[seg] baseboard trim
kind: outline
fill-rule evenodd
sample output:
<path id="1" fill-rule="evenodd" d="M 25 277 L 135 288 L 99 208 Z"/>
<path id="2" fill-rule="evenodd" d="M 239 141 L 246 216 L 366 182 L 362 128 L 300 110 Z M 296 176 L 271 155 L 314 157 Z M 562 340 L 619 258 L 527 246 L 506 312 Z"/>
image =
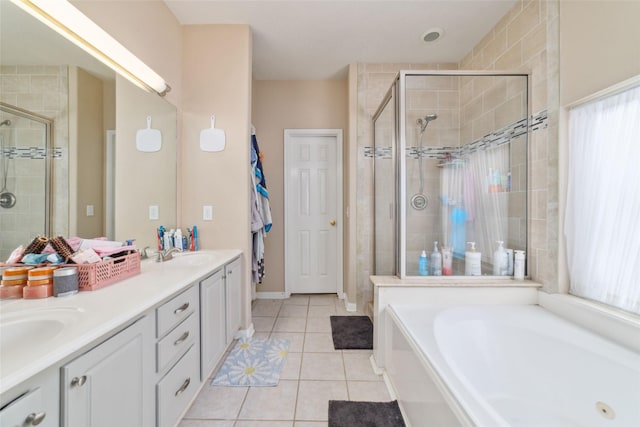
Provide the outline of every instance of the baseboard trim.
<path id="1" fill-rule="evenodd" d="M 357 307 L 356 303 L 351 303 L 349 302 L 347 293 L 345 293 L 343 294 L 344 298 L 344 303 L 346 311 L 351 312 L 355 312 L 357 311 Z"/>
<path id="2" fill-rule="evenodd" d="M 259 299 L 286 299 L 290 297 L 290 294 L 287 292 L 256 292 L 256 298 Z"/>

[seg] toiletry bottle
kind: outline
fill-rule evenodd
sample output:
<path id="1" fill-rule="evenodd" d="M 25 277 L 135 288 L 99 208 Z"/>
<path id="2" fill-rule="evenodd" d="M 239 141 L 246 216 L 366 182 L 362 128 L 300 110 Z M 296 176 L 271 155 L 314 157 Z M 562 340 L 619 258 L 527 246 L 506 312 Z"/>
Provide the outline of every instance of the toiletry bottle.
<path id="1" fill-rule="evenodd" d="M 525 252 L 521 250 L 515 250 L 514 271 L 514 280 L 524 280 L 525 260 Z"/>
<path id="2" fill-rule="evenodd" d="M 178 228 L 175 233 L 174 236 L 174 240 L 173 244 L 175 248 L 182 249 L 182 232 L 180 228 Z"/>
<path id="3" fill-rule="evenodd" d="M 418 272 L 420 276 L 427 276 L 428 274 L 428 260 L 427 255 L 425 250 L 423 250 L 419 258 L 418 267 Z"/>
<path id="4" fill-rule="evenodd" d="M 171 249 L 172 245 L 172 243 L 171 232 L 165 230 L 163 236 L 163 250 L 167 251 L 167 250 Z"/>
<path id="5" fill-rule="evenodd" d="M 434 247 L 433 251 L 431 255 L 430 266 L 430 270 L 429 274 L 435 276 L 442 276 L 442 257 L 437 247 L 438 243 L 437 241 L 434 241 Z"/>
<path id="6" fill-rule="evenodd" d="M 503 246 L 504 241 L 497 241 L 498 247 L 494 253 L 493 260 L 493 276 L 502 276 L 507 275 L 508 269 L 508 256 Z"/>
<path id="7" fill-rule="evenodd" d="M 452 248 L 450 247 L 443 247 L 442 250 L 442 274 L 446 276 L 448 276 L 452 275 Z"/>
<path id="8" fill-rule="evenodd" d="M 465 252 L 465 275 L 472 276 L 481 276 L 481 252 L 476 252 L 475 242 L 468 242 L 466 243 L 472 247 L 469 250 Z"/>
<path id="9" fill-rule="evenodd" d="M 509 248 L 506 249 L 508 260 L 508 268 L 507 275 L 509 276 L 513 276 L 514 272 L 514 250 Z"/>

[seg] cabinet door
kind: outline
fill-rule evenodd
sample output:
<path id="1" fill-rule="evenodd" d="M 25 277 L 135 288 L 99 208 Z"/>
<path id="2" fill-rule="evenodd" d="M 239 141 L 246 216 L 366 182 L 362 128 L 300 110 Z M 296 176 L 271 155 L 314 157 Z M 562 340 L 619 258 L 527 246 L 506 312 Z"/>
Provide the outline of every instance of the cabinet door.
<path id="1" fill-rule="evenodd" d="M 223 354 L 226 347 L 226 332 L 225 285 L 223 275 L 223 271 L 221 269 L 200 282 L 201 344 L 201 382 L 205 380 L 213 369 Z"/>
<path id="2" fill-rule="evenodd" d="M 71 427 L 153 426 L 154 420 L 152 378 L 154 364 L 152 339 L 153 329 L 149 317 L 145 317 L 60 369 L 62 373 L 62 405 L 63 425 Z"/>
<path id="3" fill-rule="evenodd" d="M 239 258 L 238 258 L 225 266 L 226 288 L 227 325 L 226 343 L 229 344 L 234 338 L 236 333 L 240 327 L 242 319 L 241 306 L 242 296 L 241 263 Z"/>

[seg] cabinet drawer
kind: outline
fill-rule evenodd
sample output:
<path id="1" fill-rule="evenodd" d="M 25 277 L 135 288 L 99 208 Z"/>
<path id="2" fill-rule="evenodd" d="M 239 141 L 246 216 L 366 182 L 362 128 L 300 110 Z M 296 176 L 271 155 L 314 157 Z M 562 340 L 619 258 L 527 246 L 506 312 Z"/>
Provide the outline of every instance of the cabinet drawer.
<path id="1" fill-rule="evenodd" d="M 46 425 L 56 425 L 55 417 L 50 416 L 47 420 L 47 414 L 42 391 L 39 387 L 20 397 L 11 403 L 0 411 L 0 426 L 5 426 L 10 427 L 17 426 Z"/>
<path id="2" fill-rule="evenodd" d="M 192 314 L 157 343 L 157 371 L 159 372 L 163 370 L 169 362 L 173 360 L 179 355 L 183 354 L 194 342 L 195 338 L 199 335 L 199 324 L 197 314 Z"/>
<path id="3" fill-rule="evenodd" d="M 179 418 L 186 409 L 191 400 L 199 388 L 199 367 L 197 346 L 193 345 L 188 351 L 162 380 L 156 385 L 157 395 L 157 413 L 158 427 L 173 426 L 177 424 Z"/>
<path id="4" fill-rule="evenodd" d="M 163 336 L 191 314 L 196 308 L 198 304 L 198 289 L 194 286 L 173 298 L 161 306 L 157 308 L 157 337 L 159 338 Z"/>

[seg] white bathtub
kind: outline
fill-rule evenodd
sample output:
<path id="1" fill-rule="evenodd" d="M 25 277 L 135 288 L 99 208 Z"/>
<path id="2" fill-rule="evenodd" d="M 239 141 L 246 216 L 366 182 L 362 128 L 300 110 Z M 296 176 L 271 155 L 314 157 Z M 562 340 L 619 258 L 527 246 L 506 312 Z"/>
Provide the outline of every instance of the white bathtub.
<path id="1" fill-rule="evenodd" d="M 385 350 L 387 359 L 386 372 L 406 418 L 411 426 L 451 426 L 455 425 L 496 426 L 585 426 L 640 427 L 640 355 L 560 318 L 541 307 L 521 305 L 458 306 L 390 305 L 388 309 Z"/>

